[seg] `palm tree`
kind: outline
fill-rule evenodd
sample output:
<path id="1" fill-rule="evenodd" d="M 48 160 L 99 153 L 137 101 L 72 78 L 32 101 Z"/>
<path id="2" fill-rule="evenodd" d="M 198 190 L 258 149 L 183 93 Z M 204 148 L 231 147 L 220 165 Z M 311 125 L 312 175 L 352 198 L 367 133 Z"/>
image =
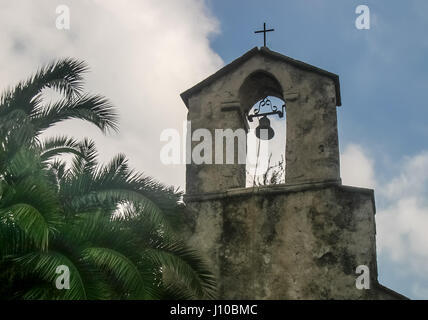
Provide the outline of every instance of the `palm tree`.
<path id="1" fill-rule="evenodd" d="M 83 63 L 66 58 L 43 68 L 34 76 L 3 95 L 0 101 L 0 280 L 4 284 L 0 290 L 0 297 L 36 299 L 106 299 L 213 298 L 215 293 L 215 283 L 212 275 L 200 257 L 174 236 L 173 227 L 177 222 L 181 193 L 129 169 L 125 156 L 119 155 L 106 165 L 99 165 L 94 143 L 88 139 L 81 142 L 65 137 L 54 137 L 41 142 L 39 136 L 45 129 L 62 120 L 73 118 L 89 121 L 105 132 L 111 129 L 117 130 L 117 121 L 113 108 L 104 97 L 82 95 L 82 75 L 87 69 Z M 58 290 L 54 285 L 57 266 L 66 265 L 70 271 L 70 290 Z M 64 96 L 57 103 L 45 105 L 42 91 L 47 88 L 58 90 Z M 70 164 L 57 156 L 64 153 L 74 154 Z"/>
<path id="2" fill-rule="evenodd" d="M 26 81 L 21 82 L 13 88 L 4 92 L 0 99 L 0 169 L 4 166 L 23 145 L 37 145 L 39 136 L 41 132 L 59 122 L 68 119 L 78 119 L 85 120 L 95 125 L 104 132 L 111 130 L 117 130 L 117 116 L 112 106 L 103 96 L 83 94 L 83 75 L 89 68 L 82 62 L 71 59 L 63 59 L 52 63 L 42 68 Z M 46 102 L 44 95 L 46 89 L 52 89 L 61 94 L 62 98 L 53 103 Z M 69 147 L 58 145 L 55 147 Z"/>

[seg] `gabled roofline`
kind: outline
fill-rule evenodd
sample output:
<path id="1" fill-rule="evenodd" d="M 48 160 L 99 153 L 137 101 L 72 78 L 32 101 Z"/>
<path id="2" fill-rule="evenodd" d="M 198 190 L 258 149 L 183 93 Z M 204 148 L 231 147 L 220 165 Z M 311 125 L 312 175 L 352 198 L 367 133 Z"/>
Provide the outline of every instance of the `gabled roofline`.
<path id="1" fill-rule="evenodd" d="M 385 293 L 390 295 L 396 299 L 399 300 L 409 300 L 411 299 L 389 288 L 384 286 L 377 281 L 375 283 L 379 291 L 383 291 Z"/>
<path id="2" fill-rule="evenodd" d="M 255 47 L 244 54 L 205 79 L 189 89 L 185 91 L 180 95 L 188 109 L 188 100 L 192 95 L 222 76 L 231 71 L 254 56 L 260 54 L 275 59 L 286 62 L 300 69 L 312 72 L 314 72 L 327 77 L 333 80 L 335 84 L 336 94 L 336 105 L 341 106 L 340 84 L 338 75 L 319 68 L 301 61 L 293 59 L 279 53 L 272 51 L 266 47 Z"/>

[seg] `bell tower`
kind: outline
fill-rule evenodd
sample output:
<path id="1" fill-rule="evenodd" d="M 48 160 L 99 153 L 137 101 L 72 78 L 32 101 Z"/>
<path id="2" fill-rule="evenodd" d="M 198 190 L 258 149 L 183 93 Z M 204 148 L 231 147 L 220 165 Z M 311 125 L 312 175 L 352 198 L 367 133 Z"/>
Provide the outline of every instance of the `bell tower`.
<path id="1" fill-rule="evenodd" d="M 189 133 L 192 137 L 189 147 L 192 158 L 186 169 L 186 194 L 184 200 L 187 205 L 185 239 L 202 253 L 216 276 L 218 283 L 218 296 L 222 299 L 402 299 L 402 296 L 380 285 L 377 280 L 374 190 L 344 186 L 341 184 L 336 110 L 341 104 L 339 79 L 337 75 L 262 47 L 256 47 L 180 95 L 188 109 Z M 286 102 L 286 171 L 285 184 L 245 188 L 245 171 L 246 137 L 248 130 L 248 114 L 253 105 L 268 96 L 278 97 Z M 356 269 L 360 266 L 367 267 L 370 289 L 356 288 Z M 210 136 L 216 139 L 204 151 L 204 162 L 193 160 L 193 152 L 198 151 L 198 143 Z M 228 148 L 219 130 L 233 134 Z M 234 156 L 225 161 L 228 149 Z"/>
<path id="2" fill-rule="evenodd" d="M 267 96 L 274 96 L 286 101 L 287 107 L 286 180 L 286 184 L 294 184 L 324 182 L 340 182 L 340 175 L 336 107 L 341 105 L 338 75 L 334 74 L 287 57 L 263 47 L 261 49 L 255 48 L 181 95 L 188 109 L 188 119 L 191 123 L 191 130 L 208 129 L 215 138 L 215 129 L 248 130 L 247 114 L 254 104 Z M 233 164 L 215 164 L 214 159 L 219 144 L 212 143 L 213 164 L 188 164 L 186 176 L 186 193 L 191 194 L 224 191 L 230 188 L 245 187 L 245 165 L 236 160 Z M 236 142 L 235 151 L 246 149 L 245 141 L 242 139 Z"/>

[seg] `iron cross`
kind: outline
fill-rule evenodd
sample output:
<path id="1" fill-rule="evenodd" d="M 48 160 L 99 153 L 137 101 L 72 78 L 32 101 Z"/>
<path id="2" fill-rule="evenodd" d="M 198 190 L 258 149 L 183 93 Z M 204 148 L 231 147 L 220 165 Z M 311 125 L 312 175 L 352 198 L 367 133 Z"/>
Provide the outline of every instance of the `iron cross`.
<path id="1" fill-rule="evenodd" d="M 266 33 L 269 32 L 274 31 L 274 29 L 266 29 L 266 23 L 264 23 L 263 30 L 259 30 L 254 32 L 255 33 L 263 33 L 264 35 L 264 47 L 266 47 Z"/>

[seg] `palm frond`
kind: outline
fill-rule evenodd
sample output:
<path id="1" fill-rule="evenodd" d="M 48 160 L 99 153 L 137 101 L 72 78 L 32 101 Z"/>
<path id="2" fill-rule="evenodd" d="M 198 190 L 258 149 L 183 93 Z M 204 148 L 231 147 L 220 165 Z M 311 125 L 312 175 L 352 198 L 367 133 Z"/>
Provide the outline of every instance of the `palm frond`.
<path id="1" fill-rule="evenodd" d="M 44 291 L 41 288 L 31 289 L 22 297 L 29 299 L 33 298 L 44 299 L 56 299 L 73 300 L 86 299 L 87 297 L 84 283 L 80 274 L 79 270 L 73 262 L 64 255 L 58 252 L 52 251 L 46 252 L 35 252 L 27 254 L 15 259 L 15 260 L 20 266 L 24 274 L 29 275 L 37 276 L 45 282 Z M 55 283 L 58 278 L 59 274 L 56 269 L 60 266 L 65 266 L 69 269 L 70 281 L 70 289 L 62 290 L 57 289 Z"/>
<path id="2" fill-rule="evenodd" d="M 143 294 L 144 286 L 144 281 L 138 269 L 134 263 L 124 255 L 110 248 L 90 247 L 82 250 L 82 255 L 84 260 L 93 264 L 102 270 L 108 272 L 124 286 L 122 287 L 129 290 L 131 294 L 137 297 Z"/>
<path id="3" fill-rule="evenodd" d="M 19 203 L 4 209 L 0 209 L 0 215 L 9 215 L 13 217 L 13 221 L 28 235 L 41 250 L 46 250 L 48 246 L 49 232 L 49 226 L 43 215 L 35 208 L 28 204 L 23 203 Z"/>
<path id="4" fill-rule="evenodd" d="M 13 88 L 3 93 L 0 99 L 0 116 L 2 116 L 11 110 L 16 109 L 22 109 L 28 116 L 32 115 L 40 104 L 40 95 L 43 89 L 47 88 L 51 88 L 64 94 L 69 98 L 80 95 L 83 87 L 83 75 L 88 69 L 84 62 L 69 58 L 59 60 L 55 61 L 41 68 L 32 76 L 28 80 L 21 82 Z"/>
<path id="5" fill-rule="evenodd" d="M 39 146 L 40 157 L 41 161 L 47 161 L 54 157 L 64 153 L 74 154 L 74 155 L 82 157 L 85 156 L 81 153 L 81 149 L 79 147 L 79 142 L 73 138 L 62 136 L 57 137 L 50 137 L 45 139 Z"/>
<path id="6" fill-rule="evenodd" d="M 104 132 L 111 130 L 118 131 L 117 120 L 117 114 L 114 108 L 107 99 L 99 95 L 89 95 L 87 94 L 75 99 L 64 98 L 45 107 L 41 108 L 31 116 L 31 120 L 36 132 L 41 132 L 59 122 L 70 119 L 78 119 L 87 121 L 95 125 Z"/>
<path id="7" fill-rule="evenodd" d="M 205 263 L 196 251 L 190 249 L 183 243 L 179 241 L 174 242 L 164 243 L 158 243 L 151 248 L 144 249 L 144 257 L 159 264 L 164 269 L 168 269 L 183 282 L 187 288 L 193 292 L 194 296 L 200 299 L 213 299 L 216 295 L 216 285 L 214 277 Z"/>
<path id="8" fill-rule="evenodd" d="M 77 176 L 85 173 L 90 174 L 95 170 L 98 163 L 97 158 L 98 153 L 95 144 L 95 142 L 89 139 L 85 138 L 78 146 L 79 152 L 73 159 L 72 167 L 70 172 L 73 176 Z"/>

